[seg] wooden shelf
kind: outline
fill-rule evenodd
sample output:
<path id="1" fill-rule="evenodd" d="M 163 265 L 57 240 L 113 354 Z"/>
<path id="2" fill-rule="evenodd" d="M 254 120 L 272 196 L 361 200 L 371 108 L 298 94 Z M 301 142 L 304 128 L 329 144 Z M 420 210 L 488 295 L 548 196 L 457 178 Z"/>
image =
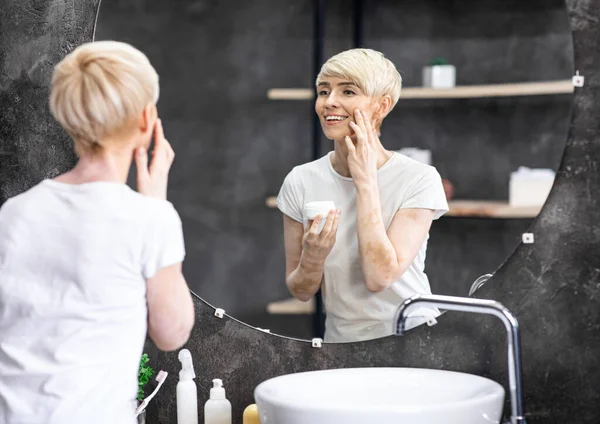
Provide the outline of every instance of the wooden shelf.
<path id="1" fill-rule="evenodd" d="M 504 218 L 511 218 L 515 219 L 520 218 L 535 218 L 539 213 L 542 206 L 514 207 L 505 202 L 497 201 L 473 200 L 454 200 L 449 202 L 449 211 L 443 216 L 462 217 Z M 270 208 L 277 208 L 275 195 L 266 199 L 266 205 Z"/>
<path id="2" fill-rule="evenodd" d="M 315 97 L 315 92 L 313 89 L 295 88 L 276 88 L 268 90 L 267 94 L 267 98 L 271 100 L 311 100 Z"/>
<path id="3" fill-rule="evenodd" d="M 400 100 L 407 99 L 441 99 L 464 98 L 499 97 L 514 96 L 524 96 L 558 94 L 564 94 L 573 93 L 574 87 L 571 80 L 559 80 L 557 81 L 520 83 L 485 85 L 459 86 L 449 89 L 441 89 L 421 87 L 411 87 L 403 88 Z M 312 89 L 294 88 L 290 89 L 277 88 L 268 90 L 267 95 L 268 99 L 275 100 L 313 100 L 316 92 Z"/>
<path id="4" fill-rule="evenodd" d="M 314 313 L 315 309 L 315 299 L 313 298 L 307 302 L 303 302 L 295 298 L 291 298 L 282 301 L 272 302 L 267 305 L 267 311 L 269 314 L 290 315 L 303 315 L 310 314 Z"/>
<path id="5" fill-rule="evenodd" d="M 536 206 L 517 207 L 511 206 L 507 202 L 493 201 L 469 200 L 458 200 L 449 202 L 449 212 L 443 216 L 464 217 L 506 218 L 535 218 L 540 212 L 542 205 Z"/>

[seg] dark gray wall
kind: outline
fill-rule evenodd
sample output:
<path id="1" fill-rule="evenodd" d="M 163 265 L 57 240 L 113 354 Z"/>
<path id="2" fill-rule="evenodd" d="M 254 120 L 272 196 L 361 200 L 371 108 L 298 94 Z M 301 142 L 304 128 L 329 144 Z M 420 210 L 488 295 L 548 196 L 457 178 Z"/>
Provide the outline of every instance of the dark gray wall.
<path id="1" fill-rule="evenodd" d="M 572 75 L 572 45 L 566 11 L 562 0 L 516 2 L 495 0 L 473 1 L 466 0 L 411 2 L 377 1 L 369 3 L 366 16 L 367 30 L 366 45 L 385 52 L 397 65 L 404 77 L 405 86 L 419 85 L 421 81 L 421 68 L 433 58 L 442 56 L 457 67 L 457 85 L 569 79 Z M 415 145 L 432 150 L 434 164 L 443 176 L 455 183 L 456 198 L 485 199 L 508 199 L 508 175 L 519 166 L 557 168 L 564 146 L 572 95 L 552 96 L 449 100 L 410 101 L 400 102 L 398 109 L 384 125 L 384 141 L 389 148 Z"/>
<path id="2" fill-rule="evenodd" d="M 308 336 L 308 319 L 264 317 L 265 303 L 290 297 L 285 287 L 281 213 L 264 208 L 264 198 L 277 192 L 285 175 L 293 166 L 310 160 L 310 128 L 313 111 L 312 102 L 268 101 L 265 92 L 272 87 L 311 87 L 312 1 L 281 2 L 270 0 L 236 3 L 209 1 L 105 1 L 98 19 L 97 38 L 129 41 L 147 53 L 161 76 L 160 112 L 177 157 L 172 173 L 169 195 L 183 218 L 188 254 L 184 270 L 191 288 L 208 301 L 253 324 L 298 336 Z M 572 48 L 566 12 L 562 1 L 405 1 L 369 1 L 365 10 L 366 46 L 381 50 L 397 64 L 408 86 L 420 85 L 421 67 L 441 54 L 458 67 L 458 84 L 473 84 L 565 79 L 572 75 Z M 520 165 L 556 168 L 563 149 L 571 103 L 571 95 L 502 99 L 401 101 L 384 126 L 382 141 L 390 150 L 412 145 L 431 149 L 439 172 L 454 183 L 458 198 L 507 199 L 508 175 Z M 481 274 L 494 271 L 511 251 L 531 220 L 501 221 L 445 218 L 433 225 L 427 267 L 434 292 L 465 295 L 472 281 Z M 330 1 L 327 15 L 326 54 L 330 55 L 351 47 L 351 8 L 348 1 Z M 331 142 L 323 140 L 323 153 L 331 148 Z"/>
<path id="3" fill-rule="evenodd" d="M 263 312 L 268 301 L 285 298 L 282 226 L 280 214 L 265 207 L 265 197 L 276 192 L 286 172 L 295 165 L 308 160 L 310 116 L 308 103 L 273 103 L 266 100 L 266 90 L 275 85 L 308 85 L 310 81 L 310 30 L 312 9 L 309 1 L 293 2 L 261 1 L 240 3 L 209 1 L 200 3 L 188 1 L 170 2 L 154 0 L 143 2 L 141 8 L 132 7 L 130 2 L 106 2 L 100 10 L 96 39 L 115 39 L 130 42 L 146 52 L 161 76 L 161 97 L 158 105 L 168 139 L 172 142 L 177 155 L 171 175 L 169 196 L 182 216 L 186 238 L 187 256 L 184 271 L 191 288 L 215 304 L 239 316 Z"/>

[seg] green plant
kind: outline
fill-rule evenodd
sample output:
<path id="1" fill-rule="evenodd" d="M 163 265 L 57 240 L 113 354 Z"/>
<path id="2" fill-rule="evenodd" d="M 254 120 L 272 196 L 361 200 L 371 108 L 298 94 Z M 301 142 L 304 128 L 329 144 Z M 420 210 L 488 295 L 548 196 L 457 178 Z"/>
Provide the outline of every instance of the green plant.
<path id="1" fill-rule="evenodd" d="M 437 57 L 431 61 L 431 66 L 439 66 L 448 65 L 448 61 L 445 58 L 441 57 Z"/>
<path id="2" fill-rule="evenodd" d="M 149 366 L 147 366 L 149 359 L 148 354 L 144 353 L 141 358 L 138 374 L 138 393 L 137 400 L 141 402 L 144 398 L 144 386 L 150 381 L 151 377 L 155 374 L 155 370 Z"/>

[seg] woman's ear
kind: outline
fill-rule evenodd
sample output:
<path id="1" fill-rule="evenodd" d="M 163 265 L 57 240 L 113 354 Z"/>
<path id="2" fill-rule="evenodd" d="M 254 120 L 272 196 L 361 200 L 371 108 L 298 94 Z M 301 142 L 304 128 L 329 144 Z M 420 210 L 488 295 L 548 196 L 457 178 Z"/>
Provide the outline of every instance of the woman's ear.
<path id="1" fill-rule="evenodd" d="M 380 131 L 383 120 L 392 109 L 392 99 L 390 95 L 386 95 L 381 97 L 378 101 L 377 108 L 373 116 L 375 123 L 375 128 L 379 136 L 380 135 Z"/>
<path id="2" fill-rule="evenodd" d="M 140 131 L 144 134 L 152 133 L 157 117 L 157 110 L 156 105 L 152 104 L 148 104 L 144 109 L 142 113 L 140 124 Z"/>
<path id="3" fill-rule="evenodd" d="M 392 108 L 392 100 L 391 96 L 387 95 L 385 95 L 380 99 L 378 108 L 377 112 L 379 116 L 380 120 L 381 119 L 385 118 Z"/>

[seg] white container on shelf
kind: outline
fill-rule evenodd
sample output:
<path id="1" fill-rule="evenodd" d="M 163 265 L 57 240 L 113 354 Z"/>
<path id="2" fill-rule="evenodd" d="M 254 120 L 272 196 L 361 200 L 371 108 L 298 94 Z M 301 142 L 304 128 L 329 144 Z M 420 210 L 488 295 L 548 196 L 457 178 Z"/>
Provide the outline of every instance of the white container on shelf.
<path id="1" fill-rule="evenodd" d="M 422 78 L 424 87 L 437 88 L 454 88 L 456 85 L 456 68 L 452 65 L 436 65 L 432 66 L 423 67 Z"/>
<path id="2" fill-rule="evenodd" d="M 397 151 L 401 154 L 415 160 L 419 162 L 427 165 L 431 165 L 431 150 L 426 149 L 422 149 L 414 147 L 406 147 Z"/>
<path id="3" fill-rule="evenodd" d="M 554 182 L 555 176 L 555 172 L 550 169 L 532 169 L 525 167 L 519 167 L 517 171 L 511 173 L 509 184 L 509 203 L 511 207 L 542 206 L 546 200 Z"/>

